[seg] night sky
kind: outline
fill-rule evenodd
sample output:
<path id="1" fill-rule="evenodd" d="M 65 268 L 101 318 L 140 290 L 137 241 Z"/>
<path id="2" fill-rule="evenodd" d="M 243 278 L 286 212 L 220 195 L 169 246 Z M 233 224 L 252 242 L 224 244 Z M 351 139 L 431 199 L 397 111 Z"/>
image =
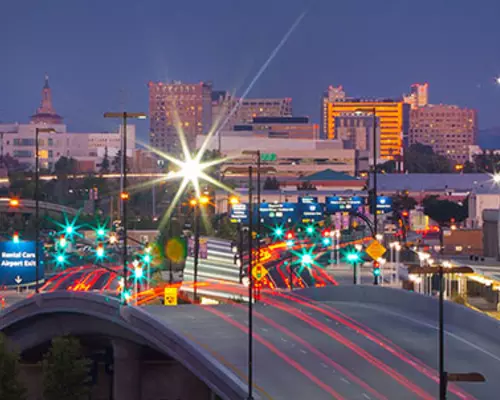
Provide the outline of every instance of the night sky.
<path id="1" fill-rule="evenodd" d="M 342 84 L 349 95 L 375 97 L 401 96 L 413 82 L 429 82 L 431 103 L 446 103 L 478 108 L 481 128 L 500 126 L 500 88 L 493 83 L 500 70 L 500 1 L 496 0 L 376 0 L 315 0 L 79 0 L 0 0 L 0 122 L 25 122 L 38 106 L 45 72 L 50 76 L 56 110 L 62 115 L 72 131 L 97 131 L 114 129 L 114 122 L 102 119 L 102 112 L 115 110 L 148 111 L 147 82 L 151 80 L 213 81 L 215 88 L 233 90 L 240 95 L 301 12 L 306 15 L 251 91 L 250 97 L 293 97 L 294 115 L 307 115 L 319 122 L 321 93 L 330 85 Z M 141 137 L 147 135 L 148 124 L 144 121 L 140 127 Z"/>

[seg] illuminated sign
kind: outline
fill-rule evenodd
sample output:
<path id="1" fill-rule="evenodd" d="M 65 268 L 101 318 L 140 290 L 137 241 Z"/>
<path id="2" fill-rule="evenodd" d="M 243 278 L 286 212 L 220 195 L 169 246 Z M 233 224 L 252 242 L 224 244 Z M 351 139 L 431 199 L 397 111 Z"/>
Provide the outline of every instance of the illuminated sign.
<path id="1" fill-rule="evenodd" d="M 279 222 L 277 221 L 290 222 L 297 220 L 297 203 L 262 203 L 260 206 L 260 212 L 261 220 L 266 221 Z M 256 216 L 256 211 L 253 215 Z"/>
<path id="2" fill-rule="evenodd" d="M 19 280 L 24 284 L 30 284 L 36 280 L 36 266 L 35 245 L 35 241 L 21 241 L 17 242 L 11 241 L 0 242 L 0 285 L 11 286 L 16 285 Z M 43 253 L 42 246 L 40 246 L 39 253 L 40 257 L 39 276 L 40 280 L 43 280 L 44 272 Z"/>
<path id="3" fill-rule="evenodd" d="M 301 204 L 314 204 L 318 203 L 318 197 L 308 196 L 304 197 L 299 197 L 298 199 L 298 203 Z"/>
<path id="4" fill-rule="evenodd" d="M 300 212 L 302 222 L 313 222 L 322 221 L 324 218 L 324 212 L 323 205 L 316 202 L 317 203 L 299 203 L 298 206 L 299 214 Z"/>
<path id="5" fill-rule="evenodd" d="M 377 212 L 378 214 L 382 214 L 387 213 L 392 211 L 392 198 L 387 196 L 377 196 Z"/>
<path id="6" fill-rule="evenodd" d="M 248 224 L 248 205 L 244 203 L 239 203 L 237 204 L 232 204 L 230 210 L 230 221 L 233 223 L 239 223 Z"/>
<path id="7" fill-rule="evenodd" d="M 326 210 L 327 213 L 345 212 L 352 211 L 356 211 L 365 204 L 365 198 L 358 196 L 347 197 L 335 196 L 327 196 L 325 200 Z"/>

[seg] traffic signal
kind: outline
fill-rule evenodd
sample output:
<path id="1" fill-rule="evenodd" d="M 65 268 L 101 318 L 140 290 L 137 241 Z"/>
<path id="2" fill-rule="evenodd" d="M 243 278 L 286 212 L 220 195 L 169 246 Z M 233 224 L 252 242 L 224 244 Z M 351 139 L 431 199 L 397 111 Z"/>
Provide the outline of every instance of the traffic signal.
<path id="1" fill-rule="evenodd" d="M 99 244 L 96 249 L 96 254 L 97 258 L 103 258 L 104 256 L 104 246 L 101 244 Z"/>
<path id="2" fill-rule="evenodd" d="M 63 235 L 59 238 L 58 243 L 59 247 L 62 249 L 66 248 L 67 244 L 67 241 L 65 236 Z"/>
<path id="3" fill-rule="evenodd" d="M 144 255 L 143 260 L 146 263 L 150 263 L 151 261 L 151 255 L 147 253 L 147 254 Z"/>
<path id="4" fill-rule="evenodd" d="M 374 277 L 378 277 L 381 276 L 380 265 L 381 264 L 377 261 L 374 261 L 373 266 L 373 273 Z"/>
<path id="5" fill-rule="evenodd" d="M 13 244 L 14 243 L 19 243 L 19 236 L 18 232 L 15 232 L 12 237 Z"/>
<path id="6" fill-rule="evenodd" d="M 348 253 L 346 257 L 348 262 L 354 264 L 359 262 L 360 258 L 359 254 L 356 252 L 350 252 L 352 253 Z"/>
<path id="7" fill-rule="evenodd" d="M 288 232 L 286 236 L 287 239 L 290 240 L 294 238 L 293 232 Z"/>
<path id="8" fill-rule="evenodd" d="M 9 201 L 9 207 L 15 208 L 19 207 L 20 203 L 19 199 L 17 198 L 10 198 Z"/>
<path id="9" fill-rule="evenodd" d="M 322 241 L 324 246 L 329 246 L 331 243 L 331 239 L 328 237 L 324 237 Z"/>
<path id="10" fill-rule="evenodd" d="M 303 264 L 309 265 L 312 264 L 313 260 L 313 258 L 310 253 L 306 253 L 302 255 L 301 254 L 300 261 Z"/>
<path id="11" fill-rule="evenodd" d="M 112 244 L 116 244 L 118 240 L 118 239 L 116 234 L 113 234 L 109 236 L 109 243 Z"/>
<path id="12" fill-rule="evenodd" d="M 309 236 L 310 235 L 314 234 L 315 230 L 314 226 L 310 225 L 309 224 L 306 228 L 306 232 Z"/>

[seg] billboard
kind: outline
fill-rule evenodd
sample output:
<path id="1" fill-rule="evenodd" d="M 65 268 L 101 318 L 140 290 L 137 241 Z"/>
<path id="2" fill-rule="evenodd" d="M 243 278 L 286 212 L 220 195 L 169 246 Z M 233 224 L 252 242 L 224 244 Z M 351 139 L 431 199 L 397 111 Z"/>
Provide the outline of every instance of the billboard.
<path id="1" fill-rule="evenodd" d="M 17 242 L 11 241 L 0 242 L 0 285 L 11 286 L 19 284 L 23 285 L 35 282 L 36 278 L 36 266 L 35 245 L 35 241 L 21 241 Z M 39 251 L 40 260 L 39 273 L 39 279 L 42 280 L 44 275 L 43 248 L 41 245 Z"/>
<path id="2" fill-rule="evenodd" d="M 332 214 L 338 212 L 343 212 L 356 211 L 365 204 L 365 200 L 363 197 L 359 196 L 344 197 L 340 196 L 326 196 L 325 201 L 326 213 Z"/>

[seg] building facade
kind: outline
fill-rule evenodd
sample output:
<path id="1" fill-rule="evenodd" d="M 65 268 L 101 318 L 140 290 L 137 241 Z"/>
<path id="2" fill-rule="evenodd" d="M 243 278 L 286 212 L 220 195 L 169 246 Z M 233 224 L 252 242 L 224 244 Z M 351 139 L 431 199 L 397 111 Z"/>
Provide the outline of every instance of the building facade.
<path id="1" fill-rule="evenodd" d="M 179 154 L 182 150 L 180 146 L 179 135 L 183 134 L 190 149 L 194 150 L 197 135 L 208 133 L 212 126 L 212 84 L 204 82 L 195 84 L 185 83 L 175 81 L 174 83 L 150 82 L 149 83 L 150 145 L 168 153 Z"/>
<path id="2" fill-rule="evenodd" d="M 477 114 L 476 110 L 450 105 L 429 105 L 411 110 L 410 119 L 410 123 L 409 144 L 421 143 L 432 147 L 435 153 L 445 156 L 456 163 L 462 164 L 469 160 L 469 146 L 474 145 L 477 137 Z"/>
<path id="3" fill-rule="evenodd" d="M 428 87 L 429 87 L 428 83 L 421 84 L 418 83 L 411 85 L 410 94 L 404 96 L 404 102 L 410 105 L 411 109 L 415 109 L 427 106 L 429 103 Z"/>
<path id="4" fill-rule="evenodd" d="M 380 132 L 380 157 L 385 160 L 389 160 L 396 159 L 402 155 L 403 145 L 408 133 L 409 105 L 400 100 L 385 99 L 377 100 L 345 98 L 341 100 L 331 101 L 323 99 L 323 125 L 322 138 L 327 139 L 334 139 L 338 138 L 335 121 L 340 116 L 346 113 L 352 113 L 360 111 L 373 113 L 374 111 L 379 120 Z"/>
<path id="5" fill-rule="evenodd" d="M 338 139 L 342 140 L 345 149 L 353 149 L 373 152 L 374 132 L 374 121 L 375 123 L 375 139 L 377 146 L 377 154 L 380 155 L 380 118 L 375 116 L 375 122 L 372 114 L 360 112 L 353 113 L 344 113 L 339 115 L 335 120 L 335 129 Z"/>
<path id="6" fill-rule="evenodd" d="M 251 123 L 233 126 L 235 131 L 251 131 L 255 135 L 274 138 L 303 139 L 315 140 L 319 139 L 319 125 L 310 122 L 308 117 L 255 117 Z"/>
<path id="7" fill-rule="evenodd" d="M 227 92 L 223 91 L 213 92 L 212 99 L 212 109 L 214 126 L 226 130 L 232 130 L 235 125 L 252 123 L 255 118 L 267 117 L 282 118 L 292 117 L 292 98 L 249 98 L 241 99 L 233 96 Z"/>
<path id="8" fill-rule="evenodd" d="M 67 127 L 63 122 L 63 118 L 56 113 L 52 101 L 52 95 L 47 75 L 42 92 L 42 102 L 35 115 L 31 116 L 31 123 L 26 124 L 14 123 L 0 124 L 0 154 L 1 158 L 8 156 L 17 160 L 22 168 L 33 169 L 35 165 L 35 150 L 36 146 L 35 137 L 37 128 L 54 130 L 51 132 L 39 132 L 39 156 L 41 169 L 53 170 L 55 164 L 60 157 L 72 157 L 82 166 L 81 170 L 92 171 L 97 169 L 106 153 L 111 160 L 122 147 L 122 126 L 117 132 L 111 133 L 106 132 L 98 133 L 74 133 L 68 132 Z M 135 125 L 127 125 L 127 156 L 132 157 L 135 146 Z"/>

